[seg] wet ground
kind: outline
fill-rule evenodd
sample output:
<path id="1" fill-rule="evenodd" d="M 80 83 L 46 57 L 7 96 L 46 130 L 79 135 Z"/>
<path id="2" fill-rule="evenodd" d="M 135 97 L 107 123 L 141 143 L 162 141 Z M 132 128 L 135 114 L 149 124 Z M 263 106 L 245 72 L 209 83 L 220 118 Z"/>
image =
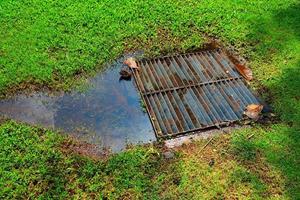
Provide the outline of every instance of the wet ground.
<path id="1" fill-rule="evenodd" d="M 94 78 L 90 82 L 90 87 L 83 92 L 74 91 L 69 93 L 64 93 L 57 95 L 50 95 L 46 93 L 36 93 L 29 96 L 22 94 L 16 96 L 9 99 L 0 100 L 0 114 L 13 119 L 32 124 L 60 130 L 60 131 L 77 136 L 81 139 L 100 146 L 102 148 L 110 148 L 114 153 L 125 148 L 127 144 L 147 143 L 155 140 L 155 136 L 151 124 L 147 115 L 141 107 L 138 93 L 133 80 L 129 81 L 119 80 L 119 72 L 124 58 L 117 61 L 105 71 Z"/>

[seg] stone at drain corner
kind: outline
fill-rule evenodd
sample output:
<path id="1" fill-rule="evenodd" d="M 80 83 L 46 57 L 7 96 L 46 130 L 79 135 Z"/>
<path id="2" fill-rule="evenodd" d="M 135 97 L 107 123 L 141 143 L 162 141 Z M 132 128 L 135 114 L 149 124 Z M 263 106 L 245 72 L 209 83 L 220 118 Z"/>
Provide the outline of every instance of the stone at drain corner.
<path id="1" fill-rule="evenodd" d="M 248 106 L 247 104 L 246 110 L 244 112 L 245 115 L 251 119 L 256 120 L 258 120 L 259 116 L 263 109 L 263 105 L 257 104 L 249 104 Z"/>
<path id="2" fill-rule="evenodd" d="M 130 57 L 126 59 L 123 64 L 124 64 L 133 69 L 139 69 L 138 65 L 137 67 L 136 59 L 132 57 Z"/>
<path id="3" fill-rule="evenodd" d="M 169 159 L 170 159 L 174 158 L 175 154 L 173 152 L 169 151 L 163 153 L 164 158 Z"/>

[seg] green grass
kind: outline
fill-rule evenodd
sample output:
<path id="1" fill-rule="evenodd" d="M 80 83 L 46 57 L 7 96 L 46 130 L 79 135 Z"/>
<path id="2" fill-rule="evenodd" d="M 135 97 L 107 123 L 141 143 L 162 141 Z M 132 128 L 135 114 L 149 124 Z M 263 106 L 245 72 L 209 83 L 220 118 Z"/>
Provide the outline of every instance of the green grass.
<path id="1" fill-rule="evenodd" d="M 194 0 L 184 1 L 162 0 L 146 1 L 130 0 L 120 1 L 97 1 L 93 0 L 81 1 L 59 0 L 49 1 L 36 0 L 24 1 L 17 1 L 3 0 L 0 4 L 0 23 L 1 27 L 0 34 L 0 90 L 3 94 L 8 88 L 28 87 L 33 84 L 53 88 L 66 88 L 75 83 L 78 75 L 88 73 L 103 67 L 103 64 L 120 55 L 127 49 L 144 49 L 152 55 L 161 52 L 183 51 L 189 49 L 199 47 L 206 41 L 205 35 L 219 38 L 226 44 L 233 44 L 244 56 L 251 56 L 252 53 L 264 56 L 273 47 L 276 51 L 278 47 L 277 43 L 283 44 L 286 40 L 281 37 L 287 37 L 286 33 L 293 29 L 292 25 L 298 25 L 298 18 L 293 20 L 293 16 L 286 16 L 284 10 L 295 7 L 293 15 L 297 15 L 299 5 L 295 5 L 296 0 L 272 1 L 226 1 L 222 0 L 212 1 L 198 1 Z M 286 20 L 283 24 L 283 30 L 278 31 L 277 26 L 281 27 L 281 21 L 280 12 Z M 297 26 L 291 35 L 295 37 L 298 33 Z"/>
<path id="2" fill-rule="evenodd" d="M 75 82 L 79 74 L 88 74 L 101 68 L 102 64 L 120 55 L 125 51 L 135 49 L 145 49 L 148 55 L 178 51 L 184 51 L 200 47 L 207 41 L 207 37 L 218 37 L 225 45 L 233 45 L 238 52 L 247 59 L 255 77 L 252 87 L 258 90 L 272 107 L 280 120 L 273 125 L 262 125 L 237 131 L 231 135 L 219 137 L 203 151 L 204 140 L 177 149 L 176 158 L 166 161 L 161 155 L 162 150 L 154 147 L 137 147 L 129 151 L 111 157 L 104 161 L 92 159 L 63 151 L 62 144 L 66 138 L 50 131 L 34 128 L 13 122 L 5 122 L 0 127 L 0 197 L 7 198 L 88 198 L 169 199 L 243 199 L 300 199 L 300 144 L 300 10 L 300 3 L 295 0 L 252 1 L 197 0 L 181 1 L 116 1 L 42 1 L 38 0 L 22 1 L 14 1 L 2 0 L 0 4 L 0 90 L 3 95 L 15 88 L 27 88 L 32 84 L 58 89 L 66 89 Z M 210 168 L 208 164 L 213 157 L 216 164 Z M 254 133 L 253 138 L 247 138 Z"/>
<path id="3" fill-rule="evenodd" d="M 297 165 L 299 154 L 299 140 L 294 140 L 283 133 L 278 133 L 277 137 L 270 137 L 262 128 L 248 129 L 235 133 L 231 136 L 222 136 L 218 138 L 202 151 L 203 145 L 207 142 L 203 141 L 177 148 L 175 158 L 167 159 L 162 156 L 162 150 L 154 146 L 142 147 L 136 147 L 132 149 L 110 157 L 106 160 L 100 159 L 93 159 L 80 155 L 75 151 L 68 149 L 69 145 L 78 143 L 63 136 L 44 129 L 36 128 L 10 121 L 5 121 L 0 127 L 0 199 L 18 199 L 23 198 L 58 199 L 81 198 L 110 199 L 178 199 L 227 199 L 297 199 L 299 190 L 299 172 Z M 274 125 L 268 133 L 283 131 L 282 127 Z M 252 140 L 245 139 L 249 131 L 257 133 Z M 247 154 L 251 145 L 251 160 Z M 216 161 L 213 165 L 208 165 L 212 158 Z M 285 143 L 290 143 L 290 149 L 286 149 Z M 250 143 L 245 148 L 243 143 Z"/>
<path id="4" fill-rule="evenodd" d="M 159 166 L 161 157 L 155 149 L 151 148 L 137 148 L 133 151 L 129 151 L 110 158 L 108 161 L 97 161 L 73 154 L 67 153 L 63 153 L 61 149 L 66 138 L 62 136 L 49 131 L 18 124 L 14 122 L 8 122 L 0 126 L 0 161 L 1 165 L 0 170 L 0 195 L 1 199 L 6 199 L 33 198 L 38 197 L 42 199 L 47 198 L 64 199 L 70 196 L 80 198 L 104 197 L 104 196 L 112 198 L 128 194 L 136 196 L 147 195 L 154 192 L 154 188 L 149 187 L 152 183 L 152 178 L 155 177 Z"/>

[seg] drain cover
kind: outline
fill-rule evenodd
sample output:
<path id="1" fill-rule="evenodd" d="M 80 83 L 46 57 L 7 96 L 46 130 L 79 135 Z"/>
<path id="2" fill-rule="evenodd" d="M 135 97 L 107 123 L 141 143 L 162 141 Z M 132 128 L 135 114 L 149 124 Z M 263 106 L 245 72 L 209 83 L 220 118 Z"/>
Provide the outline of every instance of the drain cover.
<path id="1" fill-rule="evenodd" d="M 197 53 L 193 53 L 164 57 L 153 59 L 145 59 L 137 62 L 140 70 L 135 70 L 133 74 L 137 85 L 143 99 L 155 131 L 158 138 L 172 137 L 178 135 L 228 124 L 238 120 L 243 119 L 243 113 L 247 105 L 252 104 L 259 104 L 260 100 L 256 98 L 246 86 L 242 76 L 241 76 L 225 53 L 220 50 L 214 50 L 212 51 L 202 51 Z"/>

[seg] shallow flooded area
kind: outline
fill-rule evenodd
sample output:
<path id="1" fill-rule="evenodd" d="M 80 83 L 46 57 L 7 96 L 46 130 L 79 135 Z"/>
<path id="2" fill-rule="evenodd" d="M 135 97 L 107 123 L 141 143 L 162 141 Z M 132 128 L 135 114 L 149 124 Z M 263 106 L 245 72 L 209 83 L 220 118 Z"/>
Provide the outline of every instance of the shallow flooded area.
<path id="1" fill-rule="evenodd" d="M 133 79 L 129 81 L 119 80 L 119 73 L 124 59 L 119 59 L 105 71 L 94 78 L 90 81 L 90 86 L 83 92 L 74 91 L 69 93 L 64 93 L 57 95 L 50 95 L 46 93 L 36 93 L 29 96 L 23 94 L 7 99 L 0 100 L 0 114 L 9 118 L 32 124 L 55 129 L 78 137 L 88 142 L 98 145 L 102 148 L 110 148 L 114 153 L 125 148 L 127 144 L 147 143 L 155 140 L 155 136 L 148 116 L 143 110 L 140 104 L 140 99 Z"/>

